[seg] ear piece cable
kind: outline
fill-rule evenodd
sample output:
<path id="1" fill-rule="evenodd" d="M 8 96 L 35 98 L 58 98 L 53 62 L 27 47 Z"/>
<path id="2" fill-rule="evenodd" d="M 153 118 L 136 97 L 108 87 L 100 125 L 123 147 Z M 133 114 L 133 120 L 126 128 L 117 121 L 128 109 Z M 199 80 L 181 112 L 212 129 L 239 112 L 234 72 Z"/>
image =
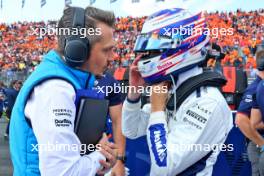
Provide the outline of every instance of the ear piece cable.
<path id="1" fill-rule="evenodd" d="M 176 111 L 177 107 L 176 106 L 177 101 L 176 97 L 177 99 L 176 94 L 176 85 L 175 80 L 172 74 L 170 74 L 171 79 L 173 84 L 172 93 L 174 97 L 174 106 L 173 115 L 176 115 Z"/>

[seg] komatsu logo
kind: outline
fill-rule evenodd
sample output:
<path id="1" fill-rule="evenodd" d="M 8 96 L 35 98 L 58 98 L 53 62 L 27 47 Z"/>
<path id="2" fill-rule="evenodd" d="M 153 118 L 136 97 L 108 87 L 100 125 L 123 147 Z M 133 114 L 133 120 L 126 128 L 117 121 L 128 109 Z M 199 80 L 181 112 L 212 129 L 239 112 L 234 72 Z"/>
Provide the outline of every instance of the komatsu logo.
<path id="1" fill-rule="evenodd" d="M 163 161 L 165 159 L 166 155 L 166 146 L 165 148 L 164 143 L 163 145 L 160 138 L 161 132 L 159 131 L 154 131 L 154 135 L 155 147 L 156 147 L 158 156 L 160 161 Z"/>
<path id="2" fill-rule="evenodd" d="M 162 65 L 157 66 L 158 70 L 161 70 L 167 68 L 173 64 L 172 62 L 168 62 Z"/>
<path id="3" fill-rule="evenodd" d="M 159 167 L 166 167 L 167 165 L 167 149 L 166 145 L 167 141 L 166 136 L 166 131 L 164 127 L 164 124 L 154 124 L 156 125 L 151 125 L 149 128 L 150 134 L 151 150 L 154 156 L 156 163 Z"/>

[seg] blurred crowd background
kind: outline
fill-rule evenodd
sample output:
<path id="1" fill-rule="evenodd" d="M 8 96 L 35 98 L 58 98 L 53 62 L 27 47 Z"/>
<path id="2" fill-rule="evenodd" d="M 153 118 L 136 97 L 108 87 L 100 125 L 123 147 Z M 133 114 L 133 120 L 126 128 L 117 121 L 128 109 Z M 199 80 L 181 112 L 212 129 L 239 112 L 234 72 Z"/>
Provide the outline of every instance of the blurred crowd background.
<path id="1" fill-rule="evenodd" d="M 258 9 L 260 10 L 247 12 L 239 10 L 235 12 L 221 12 L 205 13 L 208 23 L 208 28 L 233 28 L 233 35 L 221 35 L 219 34 L 217 38 L 212 38 L 210 42 L 215 43 L 221 47 L 223 53 L 225 53 L 225 58 L 218 62 L 214 59 L 208 59 L 208 67 L 216 67 L 219 62 L 218 66 L 232 66 L 249 70 L 250 74 L 254 74 L 254 68 L 256 67 L 255 54 L 258 47 L 264 47 L 264 9 Z M 24 80 L 35 68 L 40 62 L 43 55 L 51 49 L 56 47 L 57 40 L 55 35 L 37 36 L 32 29 L 46 28 L 46 29 L 56 27 L 56 21 L 48 21 L 47 23 L 43 22 L 20 22 L 9 24 L 0 23 L 0 79 L 4 84 L 8 84 L 12 82 L 12 80 Z M 120 18 L 116 18 L 116 30 L 114 36 L 117 43 L 115 51 L 113 68 L 124 67 L 129 67 L 135 57 L 133 50 L 136 37 L 139 33 L 146 17 L 132 18 L 134 17 L 124 17 Z"/>

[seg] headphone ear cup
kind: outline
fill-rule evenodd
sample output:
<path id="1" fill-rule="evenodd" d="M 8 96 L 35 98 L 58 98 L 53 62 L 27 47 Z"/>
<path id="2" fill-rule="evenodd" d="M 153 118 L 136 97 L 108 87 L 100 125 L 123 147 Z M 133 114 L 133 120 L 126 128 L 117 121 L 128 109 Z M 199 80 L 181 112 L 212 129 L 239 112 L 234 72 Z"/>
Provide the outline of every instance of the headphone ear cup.
<path id="1" fill-rule="evenodd" d="M 89 56 L 90 50 L 89 42 L 87 38 L 80 38 L 77 36 L 72 36 L 67 39 L 66 40 L 65 44 L 64 51 L 65 60 L 68 65 L 72 67 L 79 67 L 87 60 Z"/>
<path id="2" fill-rule="evenodd" d="M 64 51 L 65 63 L 72 67 L 78 67 L 82 66 L 84 62 L 88 59 L 90 50 L 90 47 L 88 38 L 84 37 L 82 38 L 79 33 L 82 28 L 85 28 L 85 9 L 77 7 L 72 7 L 73 13 L 73 18 L 72 27 L 78 29 L 78 34 L 69 36 L 65 39 Z"/>

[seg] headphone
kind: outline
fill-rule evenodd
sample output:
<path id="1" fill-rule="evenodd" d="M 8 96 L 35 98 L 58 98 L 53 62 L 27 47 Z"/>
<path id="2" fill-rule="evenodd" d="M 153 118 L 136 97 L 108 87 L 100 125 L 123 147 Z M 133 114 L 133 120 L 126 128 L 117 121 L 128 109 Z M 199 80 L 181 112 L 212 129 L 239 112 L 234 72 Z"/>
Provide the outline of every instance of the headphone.
<path id="1" fill-rule="evenodd" d="M 257 65 L 257 69 L 260 71 L 264 71 L 264 56 L 262 55 L 261 57 L 256 59 Z"/>
<path id="2" fill-rule="evenodd" d="M 71 67 L 79 67 L 88 59 L 90 52 L 90 44 L 88 38 L 80 35 L 80 29 L 85 28 L 85 11 L 83 8 L 77 7 L 72 7 L 74 11 L 72 28 L 77 29 L 78 29 L 78 35 L 71 35 L 65 39 L 64 51 L 65 63 Z"/>

